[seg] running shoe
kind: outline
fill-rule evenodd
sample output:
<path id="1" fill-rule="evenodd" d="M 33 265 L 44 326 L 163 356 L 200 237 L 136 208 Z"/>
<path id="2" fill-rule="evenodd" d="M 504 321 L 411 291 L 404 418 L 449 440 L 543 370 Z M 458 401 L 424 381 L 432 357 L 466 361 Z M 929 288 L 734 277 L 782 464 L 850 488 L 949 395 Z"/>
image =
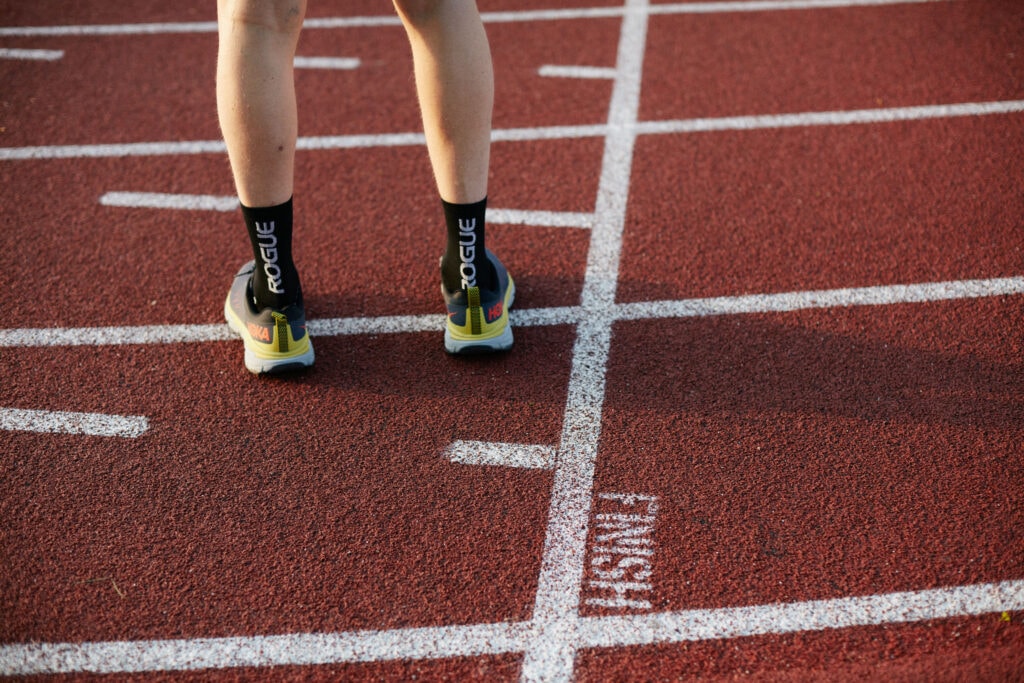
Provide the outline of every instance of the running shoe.
<path id="1" fill-rule="evenodd" d="M 265 373 L 272 374 L 302 369 L 313 365 L 314 353 L 306 327 L 305 316 L 301 293 L 297 302 L 279 310 L 266 307 L 260 308 L 253 298 L 251 284 L 255 261 L 250 261 L 241 268 L 235 277 L 224 306 L 224 313 L 229 327 L 243 339 L 245 350 L 245 366 L 251 372 L 257 374 Z"/>
<path id="2" fill-rule="evenodd" d="M 515 288 L 513 280 L 501 262 L 494 254 L 487 250 L 486 255 L 495 269 L 498 285 L 496 290 L 483 290 L 476 286 L 449 292 L 442 283 L 441 289 L 448 311 L 445 335 L 445 350 L 452 354 L 475 354 L 505 351 L 513 346 L 512 328 L 509 323 L 509 311 L 514 299 Z"/>

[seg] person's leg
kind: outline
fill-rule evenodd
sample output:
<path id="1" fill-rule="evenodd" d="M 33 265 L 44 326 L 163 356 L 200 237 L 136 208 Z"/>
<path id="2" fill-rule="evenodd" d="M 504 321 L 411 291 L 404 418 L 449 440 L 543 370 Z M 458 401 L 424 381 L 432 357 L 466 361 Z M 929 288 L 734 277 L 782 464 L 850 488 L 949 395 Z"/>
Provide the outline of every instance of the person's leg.
<path id="1" fill-rule="evenodd" d="M 412 50 L 416 85 L 430 158 L 441 199 L 454 204 L 467 204 L 481 201 L 486 197 L 493 101 L 493 75 L 489 44 L 473 0 L 393 0 L 406 29 Z"/>
<path id="2" fill-rule="evenodd" d="M 297 120 L 293 75 L 294 55 L 305 11 L 305 0 L 218 0 L 217 110 L 244 219 L 253 249 L 254 262 L 243 267 L 237 275 L 224 306 L 229 325 L 244 338 L 246 351 L 246 367 L 253 372 L 275 372 L 313 364 L 313 350 L 305 331 L 305 317 L 298 274 L 292 259 L 292 199 Z"/>
<path id="3" fill-rule="evenodd" d="M 246 206 L 269 206 L 285 202 L 292 196 L 297 117 L 293 75 L 294 55 L 305 11 L 305 0 L 281 0 L 261 2 L 254 0 L 218 0 L 218 28 L 219 38 L 216 87 L 218 115 L 240 201 Z"/>
<path id="4" fill-rule="evenodd" d="M 506 350 L 512 346 L 512 333 L 508 321 L 508 309 L 514 296 L 514 284 L 500 261 L 485 248 L 485 224 L 494 86 L 489 43 L 474 0 L 393 0 L 407 33 L 412 50 L 417 92 L 430 159 L 444 211 L 447 230 L 447 247 L 441 261 L 442 289 L 448 310 L 445 346 L 451 354 Z"/>

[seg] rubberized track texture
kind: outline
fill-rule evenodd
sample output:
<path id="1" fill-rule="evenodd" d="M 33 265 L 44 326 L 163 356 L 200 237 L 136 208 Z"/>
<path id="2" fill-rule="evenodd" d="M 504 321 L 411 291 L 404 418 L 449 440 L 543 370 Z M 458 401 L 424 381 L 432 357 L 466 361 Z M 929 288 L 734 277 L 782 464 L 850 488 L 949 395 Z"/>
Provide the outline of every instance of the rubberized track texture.
<path id="1" fill-rule="evenodd" d="M 0 1 L 0 178 L 4 225 L 0 240 L 0 675 L 37 681 L 494 680 L 1024 681 L 1024 501 L 1024 4 L 1010 0 L 767 0 L 667 3 L 638 0 L 480 0 L 497 72 L 488 240 L 516 278 L 515 349 L 498 357 L 448 358 L 436 267 L 445 240 L 413 92 L 408 43 L 387 2 L 312 2 L 296 60 L 300 131 L 295 200 L 297 245 L 317 366 L 293 378 L 252 378 L 219 310 L 233 273 L 250 255 L 218 129 L 213 91 L 216 42 L 213 2 Z"/>

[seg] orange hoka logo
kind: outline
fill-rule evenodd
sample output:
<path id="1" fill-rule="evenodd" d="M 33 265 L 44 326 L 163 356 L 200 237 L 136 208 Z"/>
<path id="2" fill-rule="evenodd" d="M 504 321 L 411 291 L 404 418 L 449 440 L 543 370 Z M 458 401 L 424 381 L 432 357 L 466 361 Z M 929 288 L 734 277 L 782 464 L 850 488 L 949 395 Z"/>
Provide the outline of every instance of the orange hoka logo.
<path id="1" fill-rule="evenodd" d="M 248 323 L 247 326 L 249 334 L 256 340 L 268 343 L 271 342 L 271 329 L 252 323 Z"/>
<path id="2" fill-rule="evenodd" d="M 503 309 L 503 302 L 498 302 L 487 310 L 487 321 L 492 322 L 497 319 L 502 315 Z"/>

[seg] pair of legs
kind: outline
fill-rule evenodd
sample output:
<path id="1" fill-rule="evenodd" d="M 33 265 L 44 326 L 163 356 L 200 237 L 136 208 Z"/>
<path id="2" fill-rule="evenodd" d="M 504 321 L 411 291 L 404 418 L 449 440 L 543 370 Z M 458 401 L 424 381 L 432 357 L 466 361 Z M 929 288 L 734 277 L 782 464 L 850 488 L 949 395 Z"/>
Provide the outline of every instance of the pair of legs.
<path id="1" fill-rule="evenodd" d="M 218 0 L 217 110 L 255 259 L 238 272 L 225 304 L 225 318 L 246 344 L 246 367 L 255 373 L 278 372 L 313 365 L 313 350 L 306 331 L 301 285 L 291 254 L 293 177 L 297 131 L 297 111 L 293 72 L 294 57 L 306 9 L 306 0 Z M 493 94 L 493 77 L 489 44 L 474 0 L 393 0 L 412 48 L 416 87 L 430 159 L 445 216 L 447 246 L 441 261 L 442 292 L 448 311 L 445 332 L 445 350 L 458 354 L 508 350 L 513 343 L 507 310 L 514 298 L 514 284 L 499 260 L 485 248 L 485 219 Z"/>
<path id="2" fill-rule="evenodd" d="M 297 116 L 293 74 L 293 61 L 307 0 L 218 0 L 219 46 L 217 68 L 217 109 L 240 202 L 249 207 L 273 206 L 292 198 Z M 464 205 L 486 198 L 493 91 L 493 76 L 488 42 L 473 0 L 395 0 L 395 5 L 407 33 L 412 50 L 416 85 L 430 160 L 441 199 Z"/>

